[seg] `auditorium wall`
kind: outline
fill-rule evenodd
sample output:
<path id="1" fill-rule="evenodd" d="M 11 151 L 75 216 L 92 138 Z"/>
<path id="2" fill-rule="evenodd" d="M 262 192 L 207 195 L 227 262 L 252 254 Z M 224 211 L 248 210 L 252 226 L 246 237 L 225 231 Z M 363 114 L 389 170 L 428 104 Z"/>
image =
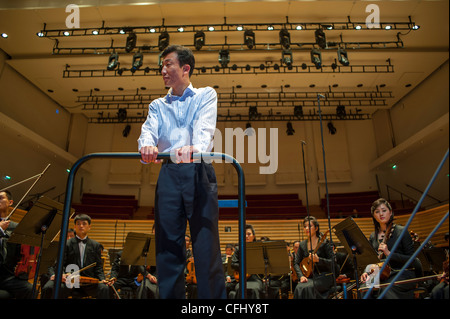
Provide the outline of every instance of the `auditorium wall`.
<path id="1" fill-rule="evenodd" d="M 292 123 L 295 133 L 289 137 L 286 133 L 286 122 L 251 122 L 260 138 L 258 127 L 266 132 L 266 155 L 271 161 L 266 163 L 256 155 L 256 163 L 249 163 L 248 152 L 242 163 L 246 176 L 246 193 L 297 193 L 305 203 L 305 172 L 303 168 L 302 141 L 307 143 L 303 146 L 309 199 L 311 205 L 318 205 L 325 194 L 325 175 L 322 152 L 325 151 L 328 192 L 333 193 L 379 190 L 385 195 L 385 184 L 392 184 L 418 199 L 418 195 L 405 186 L 405 182 L 423 189 L 448 145 L 448 63 L 446 63 L 395 105 L 391 111 L 377 111 L 372 120 L 350 121 L 332 121 L 337 130 L 335 136 L 328 133 L 327 122 L 323 122 L 323 150 L 321 129 L 318 121 L 296 121 Z M 14 132 L 1 123 L 0 131 L 11 147 L 7 154 L 4 149 L 0 158 L 1 173 L 14 170 L 18 180 L 38 174 L 48 163 L 52 164 L 51 169 L 36 189 L 43 192 L 52 189 L 45 194 L 53 198 L 65 191 L 67 175 L 66 169 L 84 154 L 95 152 L 136 152 L 141 123 L 131 124 L 130 134 L 125 138 L 122 133 L 126 124 L 89 124 L 82 114 L 71 114 L 6 64 L 7 56 L 0 53 L 0 114 L 3 120 L 16 123 Z M 136 195 L 142 206 L 152 206 L 154 190 L 159 169 L 159 165 L 143 165 L 137 160 L 92 160 L 78 172 L 75 184 L 74 201 L 78 201 L 82 192 L 87 192 Z M 230 164 L 215 163 L 220 194 L 237 194 L 236 172 Z M 433 192 L 438 198 L 448 200 L 448 164 L 445 165 L 445 178 L 440 177 Z M 217 126 L 222 134 L 222 146 L 225 146 L 225 128 L 245 128 L 246 122 L 219 122 Z M 276 149 L 270 149 L 270 128 L 277 128 Z M 277 170 L 272 174 L 259 174 L 260 168 L 276 164 Z M 394 172 L 388 165 L 390 160 L 401 158 L 398 169 Z M 418 134 L 424 138 L 416 143 L 409 143 Z M 443 127 L 437 131 L 429 129 L 437 123 Z M 246 136 L 244 151 L 250 150 Z M 25 188 L 18 187 L 16 193 L 23 194 Z M 405 143 L 409 145 L 404 152 L 401 147 Z M 0 180 L 0 187 L 6 184 Z M 428 112 L 424 113 L 424 106 Z"/>

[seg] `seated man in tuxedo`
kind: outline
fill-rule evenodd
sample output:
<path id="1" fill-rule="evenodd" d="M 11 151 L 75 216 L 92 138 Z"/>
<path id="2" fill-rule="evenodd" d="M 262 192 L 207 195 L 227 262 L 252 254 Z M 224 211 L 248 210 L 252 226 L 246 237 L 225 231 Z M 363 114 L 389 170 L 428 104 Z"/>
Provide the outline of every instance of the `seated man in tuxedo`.
<path id="1" fill-rule="evenodd" d="M 7 298 L 12 297 L 18 299 L 24 299 L 31 298 L 32 290 L 32 285 L 25 279 L 20 278 L 15 275 L 15 268 L 20 258 L 21 245 L 9 242 L 7 241 L 18 224 L 10 220 L 5 219 L 9 214 L 13 201 L 12 194 L 7 190 L 0 191 L 0 298 Z"/>
<path id="2" fill-rule="evenodd" d="M 106 283 L 103 268 L 103 262 L 101 254 L 103 249 L 102 245 L 94 240 L 90 239 L 87 235 L 91 228 L 91 218 L 85 214 L 78 214 L 74 220 L 76 236 L 67 240 L 64 253 L 63 268 L 64 273 L 60 291 L 60 298 L 66 298 L 76 292 L 79 294 L 94 297 L 98 299 L 110 299 L 110 290 Z M 99 280 L 98 283 L 92 283 L 84 284 L 82 280 L 78 280 L 79 286 L 77 288 L 77 278 L 73 280 L 74 285 L 70 285 L 66 280 L 70 272 L 84 268 L 95 263 L 94 266 L 80 272 L 80 276 Z M 51 267 L 49 270 L 51 276 L 49 280 L 42 289 L 42 298 L 51 298 L 53 294 L 55 272 Z"/>

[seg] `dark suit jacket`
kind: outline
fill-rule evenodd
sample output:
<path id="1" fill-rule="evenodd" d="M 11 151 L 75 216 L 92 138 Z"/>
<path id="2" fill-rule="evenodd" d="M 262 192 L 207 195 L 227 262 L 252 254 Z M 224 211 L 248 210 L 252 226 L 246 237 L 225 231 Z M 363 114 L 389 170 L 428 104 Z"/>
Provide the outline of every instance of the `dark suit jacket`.
<path id="1" fill-rule="evenodd" d="M 85 276 L 99 279 L 100 281 L 105 279 L 103 268 L 103 261 L 101 257 L 103 246 L 99 243 L 94 240 L 87 238 L 87 240 L 84 257 L 84 261 L 83 263 L 84 267 L 96 262 L 95 266 L 85 270 L 80 273 L 81 276 Z M 81 261 L 79 248 L 78 243 L 76 238 L 72 238 L 67 241 L 65 249 L 63 267 L 63 273 L 65 273 L 65 269 L 67 265 L 74 264 L 78 266 L 81 270 Z M 54 274 L 54 269 L 49 269 L 50 276 Z"/>
<path id="2" fill-rule="evenodd" d="M 15 267 L 20 259 L 20 252 L 21 244 L 9 243 L 8 240 L 15 229 L 17 227 L 18 223 L 11 221 L 9 226 L 4 233 L 0 231 L 0 236 L 2 239 L 2 247 L 0 247 L 0 278 L 5 278 L 10 276 L 14 276 Z"/>

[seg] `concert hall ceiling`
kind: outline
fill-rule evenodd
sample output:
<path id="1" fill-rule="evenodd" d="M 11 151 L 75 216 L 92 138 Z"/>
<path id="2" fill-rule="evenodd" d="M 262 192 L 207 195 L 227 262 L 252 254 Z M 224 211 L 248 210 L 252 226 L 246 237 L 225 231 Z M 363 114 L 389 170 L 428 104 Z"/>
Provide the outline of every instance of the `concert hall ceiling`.
<path id="1" fill-rule="evenodd" d="M 9 55 L 8 64 L 51 98 L 71 113 L 84 113 L 91 123 L 143 122 L 149 101 L 166 93 L 159 71 L 159 54 L 166 43 L 187 45 L 194 51 L 196 58 L 196 69 L 191 79 L 195 87 L 214 86 L 219 94 L 219 115 L 221 120 L 248 120 L 250 107 L 257 107 L 256 120 L 299 119 L 317 119 L 318 93 L 324 96 L 320 101 L 324 114 L 330 114 L 342 119 L 357 119 L 369 117 L 378 109 L 389 109 L 399 101 L 448 60 L 449 34 L 449 1 L 241 1 L 198 1 L 155 0 L 150 2 L 101 0 L 93 1 L 14 1 L 0 1 L 0 35 L 0 48 Z M 337 115 L 338 106 L 346 112 Z"/>

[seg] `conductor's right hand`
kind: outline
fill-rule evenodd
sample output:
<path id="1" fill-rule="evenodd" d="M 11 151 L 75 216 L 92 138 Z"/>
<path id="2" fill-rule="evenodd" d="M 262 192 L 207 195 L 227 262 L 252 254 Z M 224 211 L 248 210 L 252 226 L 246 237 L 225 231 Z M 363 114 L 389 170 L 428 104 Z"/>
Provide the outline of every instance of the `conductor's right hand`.
<path id="1" fill-rule="evenodd" d="M 154 146 L 145 146 L 140 149 L 140 150 L 142 161 L 146 163 L 150 163 L 154 162 L 157 163 L 161 162 L 161 160 L 157 160 L 158 152 L 158 148 Z"/>

